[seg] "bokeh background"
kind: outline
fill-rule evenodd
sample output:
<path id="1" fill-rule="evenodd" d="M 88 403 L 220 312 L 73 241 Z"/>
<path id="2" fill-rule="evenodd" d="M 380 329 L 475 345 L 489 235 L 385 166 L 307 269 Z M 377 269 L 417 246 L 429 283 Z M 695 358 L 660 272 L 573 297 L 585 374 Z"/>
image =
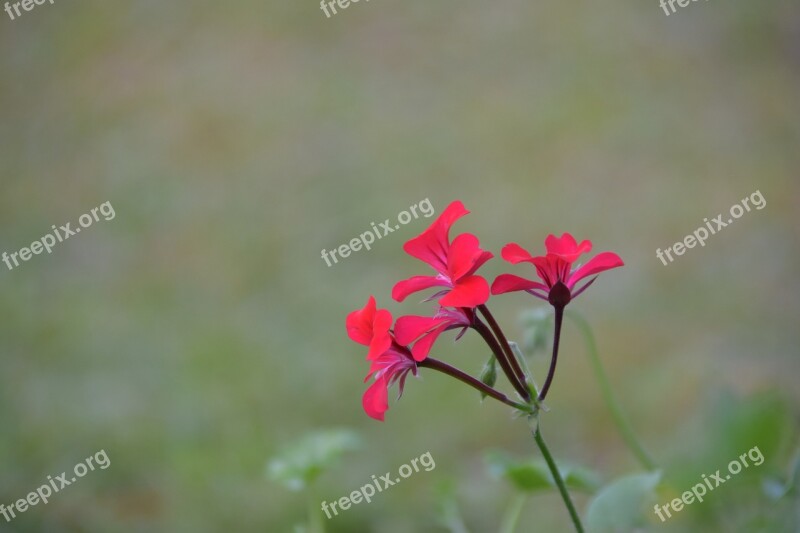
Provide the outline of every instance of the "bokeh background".
<path id="1" fill-rule="evenodd" d="M 458 516 L 469 531 L 496 531 L 515 489 L 486 468 L 485 453 L 498 448 L 518 458 L 539 457 L 524 422 L 445 376 L 422 372 L 379 424 L 361 412 L 365 351 L 345 337 L 344 317 L 373 294 L 394 313 L 425 313 L 429 307 L 389 299 L 394 282 L 429 268 L 402 253 L 402 245 L 434 219 L 420 219 L 329 268 L 319 256 L 427 197 L 438 212 L 458 198 L 472 211 L 455 229 L 476 233 L 495 255 L 510 240 L 539 251 L 547 233 L 569 231 L 623 257 L 627 266 L 605 274 L 572 305 L 591 323 L 616 395 L 645 446 L 664 470 L 663 503 L 756 445 L 767 459 L 662 525 L 651 512 L 643 531 L 799 531 L 796 496 L 770 497 L 763 485 L 787 479 L 797 447 L 798 391 L 798 164 L 800 160 L 800 5 L 790 0 L 694 2 L 667 17 L 656 2 L 363 1 L 327 19 L 314 1 L 54 1 L 12 20 L 0 16 L 0 251 L 15 251 L 108 200 L 117 214 L 14 270 L 0 270 L 0 501 L 8 505 L 102 448 L 112 463 L 1 527 L 1 531 L 298 531 L 323 499 L 332 501 L 429 450 L 437 466 L 324 523 L 326 531 L 448 531 L 443 516 Z M 591 372 L 581 335 L 568 323 L 543 429 L 556 458 L 589 467 L 605 482 L 642 470 L 615 429 Z M 360 435 L 361 446 L 319 477 L 311 490 L 292 492 L 266 474 L 268 462 L 311 432 L 346 427 Z M 758 189 L 767 202 L 666 267 L 654 255 Z M 555 491 L 545 491 L 527 498 L 517 531 L 570 531 L 567 515 Z M 474 374 L 481 369 L 488 352 L 473 334 L 456 343 L 439 342 L 436 355 Z M 536 300 L 516 293 L 489 302 L 511 338 L 523 337 L 519 314 L 539 306 Z M 512 270 L 497 257 L 481 270 L 487 278 Z M 548 358 L 540 353 L 530 361 L 540 381 Z M 576 504 L 583 513 L 591 496 L 576 492 Z"/>

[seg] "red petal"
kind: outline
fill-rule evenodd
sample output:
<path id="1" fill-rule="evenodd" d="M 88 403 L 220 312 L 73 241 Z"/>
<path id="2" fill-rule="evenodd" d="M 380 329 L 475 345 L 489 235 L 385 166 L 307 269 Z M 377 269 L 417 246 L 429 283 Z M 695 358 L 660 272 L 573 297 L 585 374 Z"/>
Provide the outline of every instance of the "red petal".
<path id="1" fill-rule="evenodd" d="M 371 294 L 363 309 L 349 313 L 346 320 L 346 326 L 348 335 L 353 341 L 363 345 L 369 345 L 372 340 L 372 323 L 376 308 L 376 300 Z"/>
<path id="2" fill-rule="evenodd" d="M 455 284 L 453 289 L 439 301 L 440 305 L 452 307 L 462 307 L 473 308 L 486 302 L 489 297 L 489 286 L 487 281 L 481 276 L 468 276 L 460 280 Z"/>
<path id="3" fill-rule="evenodd" d="M 389 330 L 392 324 L 392 316 L 390 312 L 384 309 L 377 311 L 372 324 L 372 337 L 369 350 L 366 358 L 370 360 L 377 357 L 390 348 L 392 340 L 389 333 Z"/>
<path id="4" fill-rule="evenodd" d="M 538 282 L 530 280 L 517 276 L 509 274 L 502 274 L 495 279 L 491 287 L 491 293 L 494 295 L 504 294 L 510 292 L 534 289 L 539 289 L 548 292 L 548 287 Z"/>
<path id="5" fill-rule="evenodd" d="M 430 265 L 439 272 L 444 274 L 447 270 L 447 259 L 449 247 L 449 230 L 453 223 L 461 217 L 469 213 L 460 201 L 453 201 L 441 214 L 422 234 L 406 242 L 403 248 L 408 254 Z"/>
<path id="6" fill-rule="evenodd" d="M 451 286 L 447 281 L 437 276 L 416 276 L 399 282 L 393 287 L 392 296 L 394 300 L 401 302 L 410 294 L 435 286 Z"/>
<path id="7" fill-rule="evenodd" d="M 464 233 L 457 236 L 453 241 L 450 246 L 447 259 L 448 265 L 447 271 L 451 280 L 456 281 L 462 277 L 471 275 L 484 263 L 493 257 L 492 253 L 481 250 L 478 239 L 475 235 L 468 233 Z"/>
<path id="8" fill-rule="evenodd" d="M 397 342 L 403 346 L 408 346 L 423 335 L 435 329 L 448 320 L 439 318 L 420 316 L 401 316 L 396 322 L 394 331 Z"/>
<path id="9" fill-rule="evenodd" d="M 577 260 L 580 255 L 590 252 L 592 247 L 591 241 L 585 240 L 578 244 L 573 236 L 569 233 L 565 233 L 559 238 L 551 234 L 546 238 L 545 243 L 548 254 L 554 254 L 560 256 L 567 261 L 571 263 Z"/>
<path id="10" fill-rule="evenodd" d="M 533 258 L 532 262 L 536 268 L 537 274 L 545 283 L 549 287 L 555 284 L 560 278 L 560 272 L 569 272 L 569 264 L 554 254 L 549 254 L 546 256 Z"/>
<path id="11" fill-rule="evenodd" d="M 362 398 L 362 405 L 367 415 L 379 421 L 384 421 L 384 414 L 388 409 L 388 384 L 383 378 L 379 378 L 366 390 Z"/>
<path id="12" fill-rule="evenodd" d="M 411 351 L 414 359 L 417 363 L 423 360 L 428 356 L 433 345 L 438 337 L 446 328 L 444 327 L 439 327 L 420 338 L 414 345 Z"/>
<path id="13" fill-rule="evenodd" d="M 567 285 L 571 290 L 577 282 L 586 277 L 611 269 L 625 265 L 617 254 L 610 252 L 602 252 L 593 258 L 575 272 L 569 279 Z"/>
<path id="14" fill-rule="evenodd" d="M 530 253 L 517 244 L 515 243 L 510 243 L 503 247 L 501 252 L 502 258 L 513 264 L 517 264 L 521 262 L 532 262 L 533 258 Z"/>

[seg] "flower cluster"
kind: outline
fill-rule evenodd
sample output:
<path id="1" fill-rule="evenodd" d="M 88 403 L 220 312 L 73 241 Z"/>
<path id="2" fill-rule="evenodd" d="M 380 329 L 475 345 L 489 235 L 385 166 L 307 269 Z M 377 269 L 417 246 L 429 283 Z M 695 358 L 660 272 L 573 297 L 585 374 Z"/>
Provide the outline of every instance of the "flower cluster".
<path id="1" fill-rule="evenodd" d="M 512 264 L 529 263 L 534 266 L 540 282 L 509 274 L 500 274 L 490 286 L 486 279 L 475 272 L 494 256 L 481 248 L 478 237 L 470 233 L 462 233 L 451 239 L 450 230 L 454 223 L 469 212 L 460 201 L 453 201 L 423 233 L 405 243 L 404 251 L 435 269 L 435 275 L 418 275 L 399 282 L 393 287 L 392 296 L 398 303 L 417 292 L 434 288 L 439 289 L 425 300 L 438 303 L 437 311 L 429 316 L 400 316 L 395 322 L 389 310 L 378 309 L 374 296 L 370 296 L 364 307 L 349 314 L 346 321 L 347 334 L 353 341 L 368 347 L 367 361 L 371 364 L 365 381 L 374 380 L 363 396 L 363 409 L 372 418 L 383 420 L 388 406 L 388 388 L 396 383 L 401 395 L 408 374 L 417 375 L 419 367 L 428 367 L 448 374 L 507 404 L 524 410 L 531 405 L 531 382 L 522 370 L 502 332 L 486 306 L 490 296 L 515 291 L 523 291 L 549 302 L 557 311 L 557 318 L 566 305 L 585 290 L 595 279 L 597 273 L 624 265 L 622 260 L 612 252 L 600 253 L 581 266 L 575 266 L 579 256 L 591 251 L 592 244 L 587 239 L 579 243 L 568 232 L 559 237 L 550 234 L 545 241 L 546 255 L 535 257 L 517 244 L 508 244 L 502 250 L 502 258 Z M 487 384 L 429 356 L 434 343 L 444 331 L 460 329 L 456 340 L 470 329 L 478 331 L 490 347 L 524 404 L 510 399 Z"/>

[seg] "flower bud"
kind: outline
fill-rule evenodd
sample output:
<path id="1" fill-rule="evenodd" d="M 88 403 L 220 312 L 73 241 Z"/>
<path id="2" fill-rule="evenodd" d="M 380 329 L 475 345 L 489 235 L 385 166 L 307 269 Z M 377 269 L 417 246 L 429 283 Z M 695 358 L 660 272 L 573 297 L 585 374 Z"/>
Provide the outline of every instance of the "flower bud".
<path id="1" fill-rule="evenodd" d="M 479 378 L 481 382 L 490 387 L 493 387 L 497 380 L 496 359 L 494 355 L 491 355 L 489 359 L 484 366 L 480 374 Z M 483 392 L 481 392 L 481 399 L 484 399 L 487 395 Z"/>

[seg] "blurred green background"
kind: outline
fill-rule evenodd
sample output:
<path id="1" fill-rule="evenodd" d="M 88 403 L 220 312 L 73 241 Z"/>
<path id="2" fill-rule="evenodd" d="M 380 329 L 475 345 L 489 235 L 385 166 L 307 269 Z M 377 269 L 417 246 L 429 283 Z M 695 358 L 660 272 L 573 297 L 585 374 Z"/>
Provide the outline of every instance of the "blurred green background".
<path id="1" fill-rule="evenodd" d="M 1 527 L 1 531 L 290 531 L 307 520 L 307 502 L 336 499 L 429 450 L 437 465 L 326 523 L 327 531 L 440 531 L 441 488 L 447 485 L 469 531 L 495 531 L 514 491 L 489 473 L 483 454 L 497 448 L 520 458 L 539 456 L 523 422 L 445 376 L 422 371 L 379 424 L 361 412 L 365 351 L 345 337 L 344 317 L 372 294 L 395 314 L 427 312 L 412 299 L 399 306 L 389 298 L 394 282 L 429 269 L 401 251 L 434 218 L 417 220 L 330 268 L 319 256 L 427 197 L 438 212 L 458 198 L 473 212 L 455 230 L 474 232 L 497 257 L 480 271 L 489 278 L 514 269 L 498 259 L 501 246 L 514 240 L 536 252 L 548 233 L 568 231 L 624 258 L 626 267 L 605 274 L 572 306 L 590 321 L 616 393 L 638 434 L 678 493 L 758 444 L 767 460 L 662 525 L 650 516 L 652 531 L 800 531 L 795 503 L 765 497 L 763 477 L 785 479 L 797 442 L 799 313 L 800 5 L 791 0 L 694 2 L 667 18 L 656 2 L 361 1 L 327 20 L 316 2 L 54 1 L 0 24 L 0 250 L 11 253 L 108 200 L 117 214 L 11 271 L 0 265 L 0 501 L 7 505 L 102 448 L 112 463 Z M 568 323 L 543 429 L 556 458 L 593 468 L 604 482 L 640 470 L 612 423 L 575 328 Z M 289 491 L 265 475 L 269 459 L 313 430 L 348 427 L 361 434 L 362 447 L 319 478 L 312 496 Z M 654 255 L 757 189 L 768 202 L 667 266 Z M 570 531 L 567 515 L 555 491 L 528 498 L 518 531 Z M 475 334 L 453 346 L 447 333 L 435 354 L 469 372 L 478 373 L 488 353 Z M 512 339 L 522 337 L 519 314 L 538 305 L 534 298 L 514 294 L 491 300 L 491 308 Z M 540 382 L 548 359 L 541 354 L 531 362 Z M 583 513 L 589 497 L 577 493 L 575 502 Z"/>

